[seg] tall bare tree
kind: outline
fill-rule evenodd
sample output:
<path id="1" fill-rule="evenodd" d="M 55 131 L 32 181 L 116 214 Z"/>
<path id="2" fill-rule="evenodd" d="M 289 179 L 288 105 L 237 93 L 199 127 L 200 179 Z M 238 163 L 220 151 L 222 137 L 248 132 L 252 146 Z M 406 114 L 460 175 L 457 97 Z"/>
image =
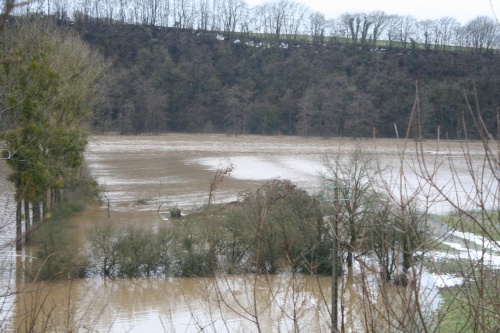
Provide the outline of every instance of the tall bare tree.
<path id="1" fill-rule="evenodd" d="M 382 11 L 373 11 L 368 14 L 369 19 L 372 23 L 372 27 L 371 38 L 373 42 L 375 46 L 379 40 L 380 40 L 384 33 L 389 21 L 389 15 Z"/>
<path id="2" fill-rule="evenodd" d="M 489 50 L 497 47 L 500 43 L 500 38 L 499 34 L 500 28 L 495 20 L 489 17 L 485 16 L 479 16 L 471 21 L 464 27 L 467 37 L 467 42 L 466 46 L 470 47 L 477 51 Z"/>
<path id="3" fill-rule="evenodd" d="M 174 26 L 184 29 L 193 28 L 194 25 L 197 18 L 196 4 L 194 0 L 172 0 L 173 13 L 174 21 Z"/>
<path id="4" fill-rule="evenodd" d="M 220 0 L 218 3 L 218 7 L 215 8 L 215 11 L 220 15 L 224 32 L 229 33 L 235 32 L 239 24 L 240 24 L 246 8 L 246 4 L 244 0 Z"/>
<path id="5" fill-rule="evenodd" d="M 314 12 L 316 13 L 311 13 L 309 16 L 310 27 L 309 28 L 309 32 L 315 42 L 323 42 L 323 40 L 325 33 L 325 26 L 327 21 L 326 20 L 324 15 L 318 12 Z"/>

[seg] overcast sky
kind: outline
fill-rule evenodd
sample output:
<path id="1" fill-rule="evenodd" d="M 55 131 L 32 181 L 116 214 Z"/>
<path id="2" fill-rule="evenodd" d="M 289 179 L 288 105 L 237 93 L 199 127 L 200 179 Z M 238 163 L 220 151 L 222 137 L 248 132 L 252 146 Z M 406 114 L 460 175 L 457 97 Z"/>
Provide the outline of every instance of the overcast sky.
<path id="1" fill-rule="evenodd" d="M 500 0 L 414 0 L 293 0 L 295 1 L 305 3 L 312 9 L 322 13 L 328 18 L 334 18 L 339 16 L 344 13 L 353 13 L 360 12 L 367 13 L 374 10 L 382 10 L 388 14 L 411 15 L 415 16 L 418 20 L 435 19 L 447 16 L 453 17 L 463 24 L 468 22 L 478 16 L 487 16 L 494 17 L 491 4 L 492 4 L 497 16 L 500 17 Z M 275 0 L 246 0 L 250 7 Z"/>

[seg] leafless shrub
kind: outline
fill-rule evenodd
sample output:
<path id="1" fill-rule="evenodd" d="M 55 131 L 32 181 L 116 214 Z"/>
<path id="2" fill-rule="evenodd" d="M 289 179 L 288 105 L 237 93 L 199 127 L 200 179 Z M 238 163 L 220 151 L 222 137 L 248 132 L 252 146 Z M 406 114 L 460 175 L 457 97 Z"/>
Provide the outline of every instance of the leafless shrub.
<path id="1" fill-rule="evenodd" d="M 230 176 L 231 172 L 233 172 L 235 167 L 229 159 L 221 160 L 214 174 L 213 178 L 210 183 L 208 201 L 208 206 L 210 206 L 215 195 L 215 192 L 226 176 Z"/>

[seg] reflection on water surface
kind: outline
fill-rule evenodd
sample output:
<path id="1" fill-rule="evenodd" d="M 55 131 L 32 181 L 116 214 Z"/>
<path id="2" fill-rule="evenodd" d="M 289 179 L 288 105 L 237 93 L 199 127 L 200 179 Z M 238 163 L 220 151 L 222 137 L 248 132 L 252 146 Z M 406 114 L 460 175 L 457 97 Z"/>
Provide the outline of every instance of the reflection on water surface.
<path id="1" fill-rule="evenodd" d="M 46 313 L 52 311 L 51 322 L 46 325 L 53 325 L 51 331 L 63 331 L 70 327 L 84 331 L 94 325 L 93 329 L 97 331 L 126 332 L 196 332 L 200 331 L 219 332 L 256 331 L 252 318 L 254 295 L 258 305 L 258 315 L 262 329 L 267 332 L 283 330 L 294 325 L 287 316 L 294 310 L 301 315 L 301 323 L 314 331 L 326 330 L 328 323 L 326 306 L 318 291 L 321 287 L 325 293 L 329 293 L 329 279 L 325 278 L 300 277 L 296 282 L 296 294 L 285 293 L 290 288 L 291 276 L 259 276 L 256 282 L 253 276 L 240 275 L 221 278 L 191 278 L 158 280 L 154 279 L 123 280 L 109 281 L 101 280 L 62 282 L 46 284 L 36 284 L 29 287 L 37 292 L 22 294 L 23 300 L 19 300 L 17 312 L 31 311 L 34 303 L 45 300 L 44 308 Z M 17 331 L 24 331 L 26 323 L 20 319 L 14 323 Z M 219 297 L 224 293 L 227 304 L 222 304 Z M 293 301 L 300 298 L 300 304 L 293 306 Z M 41 319 L 36 325 L 41 325 Z M 284 314 L 284 307 L 288 313 Z"/>

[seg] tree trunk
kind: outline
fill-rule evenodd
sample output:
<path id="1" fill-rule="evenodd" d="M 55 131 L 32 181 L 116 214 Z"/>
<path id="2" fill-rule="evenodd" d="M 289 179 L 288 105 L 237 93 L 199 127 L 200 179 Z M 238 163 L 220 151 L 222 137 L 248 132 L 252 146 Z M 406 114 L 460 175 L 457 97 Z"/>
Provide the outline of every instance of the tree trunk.
<path id="1" fill-rule="evenodd" d="M 30 238 L 30 234 L 29 232 L 31 228 L 30 211 L 30 206 L 29 201 L 25 200 L 24 203 L 24 209 L 25 229 L 25 243 L 26 245 L 30 244 L 31 239 Z"/>
<path id="2" fill-rule="evenodd" d="M 48 203 L 47 197 L 47 193 L 44 192 L 44 193 L 43 197 L 41 201 L 42 201 L 42 214 L 44 215 L 39 215 L 45 217 L 47 213 L 49 208 Z M 40 205 L 39 201 L 38 203 L 38 207 Z"/>
<path id="3" fill-rule="evenodd" d="M 23 239 L 22 238 L 22 202 L 21 195 L 18 193 L 16 196 L 16 251 L 18 251 L 22 250 Z"/>
<path id="4" fill-rule="evenodd" d="M 61 201 L 61 189 L 58 187 L 57 186 L 54 190 L 54 203 L 60 203 Z"/>
<path id="5" fill-rule="evenodd" d="M 401 279 L 401 283 L 403 286 L 407 286 L 409 281 L 408 276 L 409 271 L 411 266 L 411 258 L 412 254 L 409 246 L 407 236 L 403 241 L 403 273 Z"/>
<path id="6" fill-rule="evenodd" d="M 348 268 L 352 268 L 353 266 L 353 254 L 356 244 L 357 233 L 356 222 L 354 218 L 354 217 L 350 219 L 350 229 L 351 235 L 347 252 L 347 260 L 346 258 Z M 352 217 L 354 214 L 354 210 L 348 210 Z"/>
<path id="7" fill-rule="evenodd" d="M 35 225 L 39 223 L 41 219 L 40 203 L 39 199 L 38 199 L 34 201 L 32 205 L 33 217 L 33 225 Z"/>

